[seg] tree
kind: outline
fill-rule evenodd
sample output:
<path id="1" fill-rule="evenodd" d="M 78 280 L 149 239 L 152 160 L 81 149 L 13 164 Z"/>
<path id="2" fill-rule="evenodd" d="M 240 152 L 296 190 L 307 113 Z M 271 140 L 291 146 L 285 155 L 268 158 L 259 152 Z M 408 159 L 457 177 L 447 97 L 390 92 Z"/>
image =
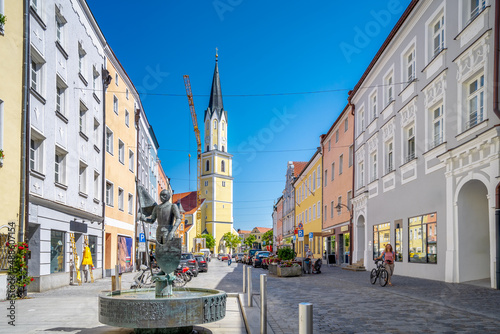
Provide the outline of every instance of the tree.
<path id="1" fill-rule="evenodd" d="M 250 235 L 245 239 L 244 244 L 251 248 L 252 248 L 253 244 L 256 240 L 256 239 L 255 235 Z"/>
<path id="2" fill-rule="evenodd" d="M 229 249 L 233 249 L 237 247 L 241 242 L 238 235 L 233 234 L 230 232 L 228 232 L 223 235 L 223 240 L 225 241 L 226 245 Z"/>
<path id="3" fill-rule="evenodd" d="M 206 240 L 206 246 L 207 248 L 212 250 L 212 252 L 215 245 L 215 239 L 212 235 L 208 234 L 204 234 L 202 235 L 198 235 L 197 238 L 205 238 Z"/>
<path id="4" fill-rule="evenodd" d="M 273 231 L 272 229 L 264 233 L 263 237 L 262 235 L 262 240 L 265 241 L 265 245 L 273 245 Z"/>

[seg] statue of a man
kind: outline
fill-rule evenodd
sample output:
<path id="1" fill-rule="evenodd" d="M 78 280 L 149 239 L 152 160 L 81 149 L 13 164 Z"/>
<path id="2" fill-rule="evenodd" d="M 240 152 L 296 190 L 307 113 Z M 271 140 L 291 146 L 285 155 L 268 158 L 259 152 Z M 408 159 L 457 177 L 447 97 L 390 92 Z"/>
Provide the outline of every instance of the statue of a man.
<path id="1" fill-rule="evenodd" d="M 171 192 L 165 189 L 160 192 L 160 198 L 162 203 L 154 207 L 151 217 L 151 223 L 154 223 L 157 219 L 158 225 L 156 236 L 157 243 L 164 244 L 173 239 L 176 231 L 181 222 L 181 217 L 178 206 L 174 204 L 168 202 L 171 196 Z"/>

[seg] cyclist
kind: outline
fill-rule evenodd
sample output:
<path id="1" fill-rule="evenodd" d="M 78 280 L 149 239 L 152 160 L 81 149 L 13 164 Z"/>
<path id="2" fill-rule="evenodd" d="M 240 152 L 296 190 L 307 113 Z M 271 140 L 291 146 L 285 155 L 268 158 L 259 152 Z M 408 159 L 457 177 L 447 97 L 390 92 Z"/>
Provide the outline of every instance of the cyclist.
<path id="1" fill-rule="evenodd" d="M 383 258 L 385 264 L 385 268 L 388 273 L 388 283 L 391 287 L 392 286 L 391 279 L 392 276 L 394 271 L 395 253 L 394 252 L 391 244 L 386 244 L 385 249 L 382 253 L 377 259 L 376 257 L 377 260 Z"/>

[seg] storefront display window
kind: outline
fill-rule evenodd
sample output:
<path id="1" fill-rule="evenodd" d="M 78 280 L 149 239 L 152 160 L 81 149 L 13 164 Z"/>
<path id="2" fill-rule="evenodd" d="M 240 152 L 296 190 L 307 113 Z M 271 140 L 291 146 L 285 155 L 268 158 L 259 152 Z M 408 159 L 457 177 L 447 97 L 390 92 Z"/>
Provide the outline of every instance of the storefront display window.
<path id="1" fill-rule="evenodd" d="M 64 255 L 65 251 L 64 232 L 51 230 L 51 253 L 50 272 L 53 273 L 64 272 Z"/>
<path id="2" fill-rule="evenodd" d="M 374 225 L 373 230 L 373 259 L 374 259 L 380 256 L 384 250 L 386 245 L 390 242 L 390 223 L 386 223 L 382 224 Z"/>
<path id="3" fill-rule="evenodd" d="M 403 229 L 401 228 L 396 228 L 395 231 L 395 248 L 394 250 L 396 254 L 396 258 L 395 261 L 397 262 L 401 262 L 403 261 L 402 246 L 402 235 Z"/>
<path id="4" fill-rule="evenodd" d="M 94 236 L 90 235 L 89 238 L 89 247 L 91 252 L 92 260 L 94 267 L 97 267 L 97 236 Z"/>
<path id="5" fill-rule="evenodd" d="M 437 214 L 434 213 L 424 215 L 410 218 L 409 221 L 409 262 L 420 263 L 437 263 Z"/>

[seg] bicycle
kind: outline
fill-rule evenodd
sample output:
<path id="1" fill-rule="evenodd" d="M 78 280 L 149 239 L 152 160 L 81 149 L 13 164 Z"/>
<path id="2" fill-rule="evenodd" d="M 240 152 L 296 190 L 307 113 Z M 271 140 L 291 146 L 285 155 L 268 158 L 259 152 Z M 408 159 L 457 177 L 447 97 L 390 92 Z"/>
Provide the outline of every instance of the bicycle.
<path id="1" fill-rule="evenodd" d="M 154 286 L 151 275 L 151 269 L 146 266 L 141 264 L 139 273 L 134 277 L 134 282 L 131 286 L 131 289 L 146 288 L 148 288 Z"/>
<path id="2" fill-rule="evenodd" d="M 376 260 L 375 263 L 377 267 L 377 268 L 372 269 L 371 273 L 370 274 L 370 280 L 371 284 L 375 284 L 378 278 L 379 280 L 379 285 L 383 287 L 387 285 L 388 279 L 388 273 L 386 269 L 385 268 L 383 260 Z"/>

